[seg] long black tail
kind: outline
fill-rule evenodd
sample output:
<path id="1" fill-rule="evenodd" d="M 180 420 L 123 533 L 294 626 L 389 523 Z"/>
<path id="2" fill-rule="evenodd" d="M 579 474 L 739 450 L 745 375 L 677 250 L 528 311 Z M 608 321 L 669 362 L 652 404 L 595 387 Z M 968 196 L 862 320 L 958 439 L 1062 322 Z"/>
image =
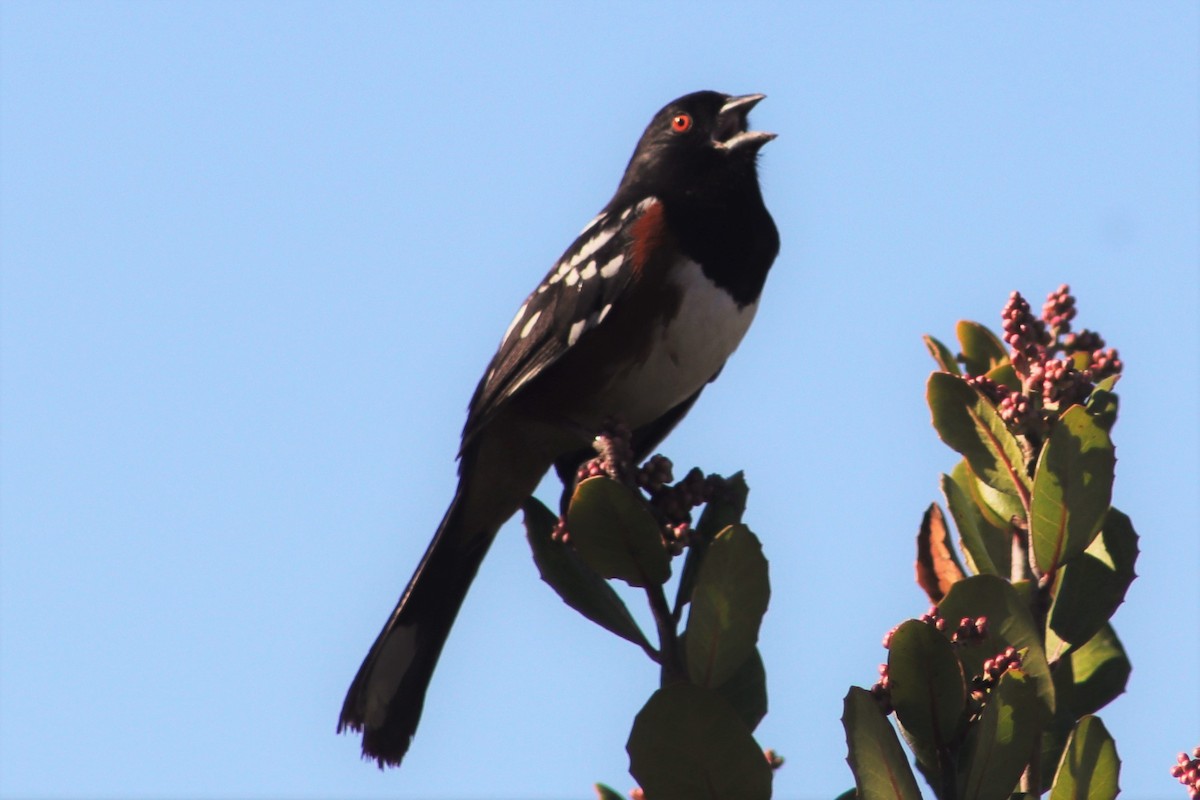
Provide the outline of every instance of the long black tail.
<path id="1" fill-rule="evenodd" d="M 489 530 L 470 530 L 466 527 L 465 490 L 461 487 L 400 600 L 362 664 L 345 698 L 337 730 L 349 729 L 363 732 L 363 756 L 375 759 L 380 767 L 399 765 L 409 747 L 420 718 L 426 692 L 439 657 L 461 605 L 503 519 Z"/>

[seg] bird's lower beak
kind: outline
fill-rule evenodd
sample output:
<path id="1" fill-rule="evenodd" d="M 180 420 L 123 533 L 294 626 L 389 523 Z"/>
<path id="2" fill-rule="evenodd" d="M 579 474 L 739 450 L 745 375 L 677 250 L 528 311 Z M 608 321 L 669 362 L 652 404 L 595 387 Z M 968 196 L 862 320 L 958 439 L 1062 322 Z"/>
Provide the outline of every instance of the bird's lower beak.
<path id="1" fill-rule="evenodd" d="M 715 143 L 718 148 L 731 152 L 746 152 L 753 153 L 778 135 L 774 133 L 747 130 L 747 116 L 751 109 L 766 97 L 762 94 L 750 94 L 730 98 L 722 107 L 718 113 Z"/>

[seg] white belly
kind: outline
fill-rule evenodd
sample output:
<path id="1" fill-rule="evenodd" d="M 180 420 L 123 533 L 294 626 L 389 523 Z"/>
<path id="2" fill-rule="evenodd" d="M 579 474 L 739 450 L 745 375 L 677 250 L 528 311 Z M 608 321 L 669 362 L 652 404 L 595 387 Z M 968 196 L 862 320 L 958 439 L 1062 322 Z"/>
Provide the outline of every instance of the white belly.
<path id="1" fill-rule="evenodd" d="M 688 398 L 712 379 L 742 340 L 756 312 L 757 302 L 740 308 L 728 293 L 718 287 L 704 275 L 699 265 L 689 261 L 675 273 L 674 280 L 682 289 L 682 301 L 676 316 L 653 331 L 656 341 L 647 359 L 613 376 L 605 395 L 610 407 L 624 409 L 624 422 L 634 428 L 648 423 Z"/>

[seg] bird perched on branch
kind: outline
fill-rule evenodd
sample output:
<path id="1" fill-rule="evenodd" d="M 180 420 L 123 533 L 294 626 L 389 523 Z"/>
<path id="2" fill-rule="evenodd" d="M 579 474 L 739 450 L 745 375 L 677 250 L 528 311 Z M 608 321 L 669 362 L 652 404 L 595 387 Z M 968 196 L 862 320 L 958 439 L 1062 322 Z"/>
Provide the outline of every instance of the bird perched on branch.
<path id="1" fill-rule="evenodd" d="M 338 727 L 362 732 L 363 755 L 382 766 L 400 764 L 416 730 L 430 679 L 461 604 L 498 530 L 518 509 L 552 466 L 570 487 L 578 466 L 591 456 L 590 442 L 606 423 L 617 420 L 631 428 L 636 455 L 643 459 L 686 413 L 740 343 L 754 316 L 764 281 L 780 247 L 777 229 L 763 202 L 757 175 L 758 152 L 776 134 L 748 130 L 747 114 L 764 95 L 736 96 L 701 90 L 662 107 L 644 131 L 612 199 L 575 239 L 516 313 L 471 400 L 461 443 L 458 487 L 451 504 L 408 585 L 361 666 L 345 698 Z"/>

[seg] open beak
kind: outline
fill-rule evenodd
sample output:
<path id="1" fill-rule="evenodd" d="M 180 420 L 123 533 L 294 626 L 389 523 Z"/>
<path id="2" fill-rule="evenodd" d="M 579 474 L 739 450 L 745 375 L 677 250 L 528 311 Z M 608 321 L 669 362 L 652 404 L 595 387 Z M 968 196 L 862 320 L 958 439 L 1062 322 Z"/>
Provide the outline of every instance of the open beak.
<path id="1" fill-rule="evenodd" d="M 777 137 L 775 133 L 747 130 L 747 116 L 751 109 L 766 97 L 762 94 L 751 94 L 729 98 L 718 113 L 714 143 L 717 148 L 730 152 L 741 152 L 754 153 L 765 144 Z"/>

